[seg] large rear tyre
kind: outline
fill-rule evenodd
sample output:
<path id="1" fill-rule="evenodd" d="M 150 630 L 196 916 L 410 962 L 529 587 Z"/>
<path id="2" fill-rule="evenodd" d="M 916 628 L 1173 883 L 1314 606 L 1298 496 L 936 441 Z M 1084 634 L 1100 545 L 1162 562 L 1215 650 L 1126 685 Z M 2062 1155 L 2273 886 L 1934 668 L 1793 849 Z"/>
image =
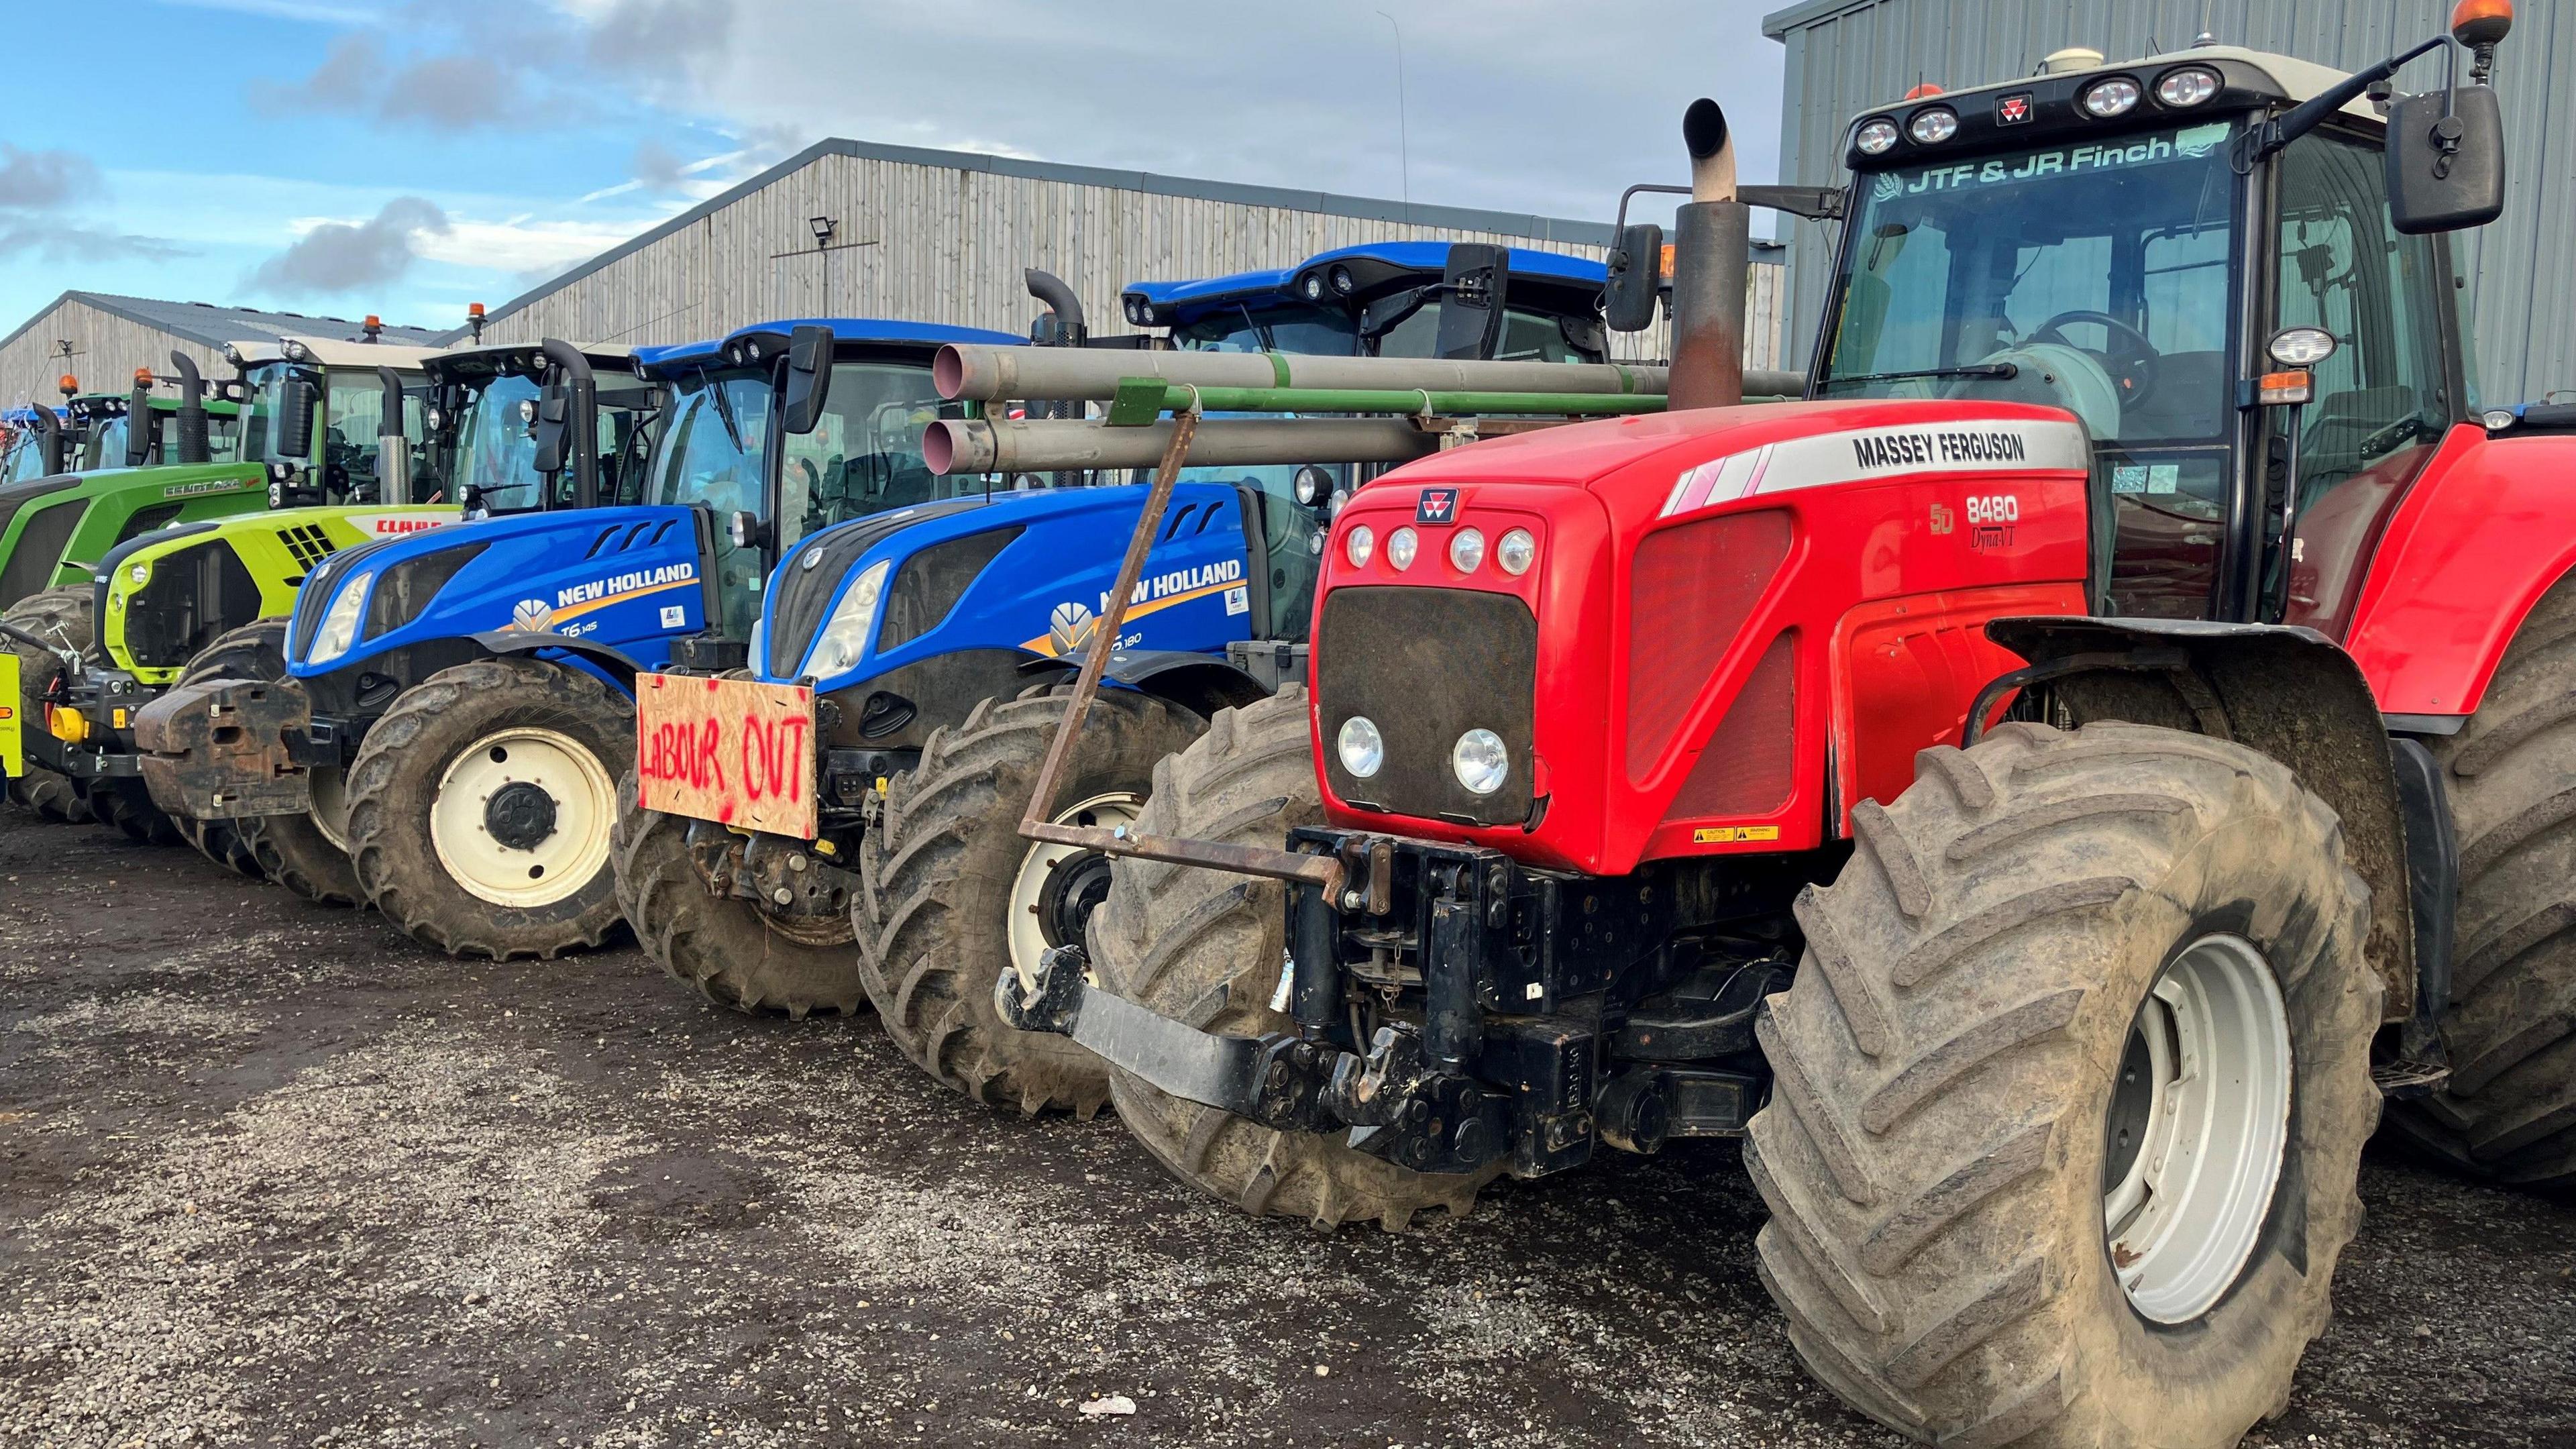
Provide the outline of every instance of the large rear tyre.
<path id="1" fill-rule="evenodd" d="M 285 637 L 288 621 L 282 617 L 259 620 L 223 633 L 191 659 L 176 683 L 184 685 L 212 678 L 276 680 L 285 676 Z M 253 880 L 267 878 L 236 820 L 171 816 L 175 828 L 200 854 Z"/>
<path id="2" fill-rule="evenodd" d="M 618 785 L 619 813 L 610 841 L 617 899 L 642 948 L 674 978 L 692 986 L 713 1003 L 747 1012 L 780 1012 L 799 1020 L 818 1010 L 854 1015 L 865 997 L 847 913 L 800 925 L 772 918 L 747 901 L 715 894 L 687 850 L 687 818 L 640 809 L 636 776 L 630 771 Z"/>
<path id="3" fill-rule="evenodd" d="M 1858 851 L 1833 886 L 1801 894 L 1807 952 L 1791 990 L 1771 998 L 1757 1029 L 1777 1082 L 1751 1127 L 1744 1160 L 1774 1216 L 1757 1238 L 1761 1270 L 1807 1367 L 1855 1407 L 1913 1438 L 1947 1444 L 2218 1449 L 2285 1405 L 2300 1356 L 2329 1320 L 2332 1270 L 2359 1225 L 2358 1158 L 2380 1110 L 2368 1063 L 2381 986 L 2365 957 L 2367 889 L 2345 865 L 2339 822 L 2278 763 L 2230 742 L 2109 722 L 2070 732 L 2009 724 L 1969 751 L 1925 751 L 1916 783 L 1891 807 L 1854 810 Z"/>
<path id="4" fill-rule="evenodd" d="M 451 955 L 553 958 L 568 950 L 601 945 L 621 922 L 608 846 L 616 811 L 615 783 L 634 764 L 633 702 L 585 671 L 531 659 L 494 657 L 451 667 L 410 688 L 370 729 L 349 774 L 349 847 L 354 873 L 369 902 L 406 933 Z"/>
<path id="5" fill-rule="evenodd" d="M 2444 1032 L 2453 1072 L 2443 1091 L 2428 1099 L 2392 1105 L 2391 1129 L 2475 1175 L 2504 1183 L 2556 1190 L 2576 1189 L 2576 583 L 2555 588 L 2533 611 L 2505 655 L 2477 712 L 2459 734 L 2429 742 L 2444 772 L 2461 855 L 2454 976 Z"/>
<path id="6" fill-rule="evenodd" d="M 995 1011 L 994 988 L 1005 970 L 1033 971 L 1044 949 L 1081 940 L 1084 924 L 1108 891 L 1108 860 L 1094 852 L 1032 844 L 1016 831 L 1063 715 L 1067 691 L 982 703 L 959 726 L 933 731 L 915 768 L 890 783 L 881 820 L 862 845 L 863 887 L 852 915 L 868 992 L 897 1047 L 936 1079 L 990 1106 L 1016 1106 L 1025 1113 L 1062 1107 L 1088 1119 L 1109 1095 L 1107 1065 L 1065 1036 L 1015 1031 Z M 1153 698 L 1124 690 L 1100 694 L 1087 712 L 1058 791 L 1058 821 L 1111 826 L 1133 822 L 1160 760 L 1187 747 L 1201 727 L 1195 717 Z"/>
<path id="7" fill-rule="evenodd" d="M 40 638 L 59 641 L 88 658 L 95 656 L 93 591 L 85 586 L 41 590 L 0 613 L 0 621 Z M 10 800 L 49 821 L 85 824 L 97 818 L 87 798 L 73 779 L 28 759 L 24 774 L 7 782 Z M 59 664 L 55 656 L 12 637 L 0 637 L 0 645 L 18 656 L 20 675 L 19 717 L 25 730 L 42 731 L 45 718 L 43 696 Z"/>
<path id="8" fill-rule="evenodd" d="M 1090 920 L 1091 958 L 1104 985 L 1121 996 L 1207 1031 L 1248 1036 L 1288 1027 L 1288 1019 L 1268 1008 L 1285 960 L 1285 888 L 1273 880 L 1131 858 L 1115 864 L 1108 899 Z M 1278 1132 L 1209 1107 L 1166 1095 L 1138 1078 L 1112 1070 L 1111 1097 L 1123 1122 L 1176 1178 L 1253 1213 L 1300 1217 L 1322 1227 L 1372 1220 L 1399 1231 L 1418 1213 L 1436 1206 L 1462 1216 L 1500 1165 L 1467 1175 L 1423 1175 L 1351 1149 L 1335 1136 Z M 1281 848 L 1291 828 L 1321 822 L 1305 689 L 1291 686 L 1272 699 L 1216 713 L 1205 736 L 1155 769 L 1152 793 L 1136 824 L 1139 832 Z"/>

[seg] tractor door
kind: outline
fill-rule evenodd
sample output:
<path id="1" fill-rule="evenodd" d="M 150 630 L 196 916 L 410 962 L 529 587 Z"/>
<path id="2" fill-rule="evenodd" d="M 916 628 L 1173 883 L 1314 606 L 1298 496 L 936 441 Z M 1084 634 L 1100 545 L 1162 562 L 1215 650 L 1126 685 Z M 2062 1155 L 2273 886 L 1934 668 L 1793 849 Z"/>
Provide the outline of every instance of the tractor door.
<path id="1" fill-rule="evenodd" d="M 2337 339 L 2337 351 L 2313 369 L 2313 401 L 2298 411 L 2296 524 L 2287 557 L 2288 599 L 2282 597 L 2283 560 L 2277 535 L 2289 457 L 2286 409 L 2271 409 L 2276 433 L 2266 441 L 2267 559 L 2264 618 L 2311 626 L 2339 639 L 2349 624 L 2370 553 L 2401 496 L 2431 458 L 2447 428 L 2467 415 L 2467 402 L 2447 379 L 2445 309 L 2452 305 L 2446 237 L 2400 235 L 2390 226 L 2381 147 L 2321 130 L 2293 142 L 2278 158 L 2274 327 L 2320 326 Z"/>
<path id="2" fill-rule="evenodd" d="M 387 498 L 379 474 L 381 424 L 385 410 L 383 383 L 373 370 L 334 368 L 328 373 L 322 443 L 323 483 L 330 497 L 346 500 Z M 426 441 L 424 389 L 415 385 L 404 391 L 402 429 L 417 458 Z"/>
<path id="3" fill-rule="evenodd" d="M 708 571 L 717 591 L 718 621 L 726 638 L 747 639 L 759 615 L 767 561 L 760 535 L 774 519 L 764 466 L 772 439 L 773 385 L 766 368 L 704 370 L 676 378 L 644 483 L 645 503 L 701 508 L 713 513 L 713 562 Z M 731 525 L 737 514 L 747 522 L 739 531 Z"/>

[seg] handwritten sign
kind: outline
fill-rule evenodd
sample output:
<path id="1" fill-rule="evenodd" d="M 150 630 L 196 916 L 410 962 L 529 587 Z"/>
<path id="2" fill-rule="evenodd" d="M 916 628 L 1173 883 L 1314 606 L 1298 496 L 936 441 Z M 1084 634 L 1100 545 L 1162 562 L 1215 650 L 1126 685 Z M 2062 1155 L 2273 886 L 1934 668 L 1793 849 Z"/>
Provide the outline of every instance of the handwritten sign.
<path id="1" fill-rule="evenodd" d="M 812 688 L 741 680 L 646 673 L 637 675 L 638 773 L 643 808 L 757 831 L 811 839 L 817 835 L 815 708 Z"/>

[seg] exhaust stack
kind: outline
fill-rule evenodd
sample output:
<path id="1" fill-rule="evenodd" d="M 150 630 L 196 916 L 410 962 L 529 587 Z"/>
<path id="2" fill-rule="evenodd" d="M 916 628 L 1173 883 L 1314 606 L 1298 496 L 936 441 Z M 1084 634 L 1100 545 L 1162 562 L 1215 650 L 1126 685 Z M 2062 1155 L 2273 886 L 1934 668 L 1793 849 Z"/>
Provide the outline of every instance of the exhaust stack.
<path id="1" fill-rule="evenodd" d="M 1744 396 L 1745 297 L 1749 276 L 1750 209 L 1738 200 L 1733 140 L 1719 105 L 1704 97 L 1686 109 L 1682 133 L 1692 159 L 1692 200 L 1677 209 L 1672 290 L 1673 341 L 1668 393 L 1671 410 L 1738 405 Z"/>
<path id="2" fill-rule="evenodd" d="M 170 358 L 178 379 L 179 395 L 174 429 L 179 463 L 184 464 L 202 464 L 210 461 L 209 427 L 204 401 L 204 388 L 199 369 L 194 360 L 182 352 L 174 350 Z"/>

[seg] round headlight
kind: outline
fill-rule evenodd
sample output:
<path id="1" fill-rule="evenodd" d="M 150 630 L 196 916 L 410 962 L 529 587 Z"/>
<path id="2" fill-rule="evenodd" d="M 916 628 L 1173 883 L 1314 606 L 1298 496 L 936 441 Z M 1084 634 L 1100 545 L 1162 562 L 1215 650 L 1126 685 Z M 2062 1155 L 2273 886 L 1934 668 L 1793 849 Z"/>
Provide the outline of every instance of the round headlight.
<path id="1" fill-rule="evenodd" d="M 1351 295 L 1355 289 L 1355 279 L 1347 266 L 1335 265 L 1330 270 L 1329 276 L 1331 285 L 1334 291 L 1345 296 Z"/>
<path id="2" fill-rule="evenodd" d="M 1320 274 L 1308 273 L 1300 281 L 1300 294 L 1310 302 L 1322 301 L 1325 291 L 1325 280 Z"/>
<path id="3" fill-rule="evenodd" d="M 1497 563 L 1508 575 L 1517 576 L 1524 574 L 1535 560 L 1535 543 L 1533 535 L 1526 529 L 1515 528 L 1506 532 L 1497 543 L 1495 553 Z"/>
<path id="4" fill-rule="evenodd" d="M 1508 775 L 1508 753 L 1500 737 L 1490 730 L 1476 728 L 1461 735 L 1452 750 L 1453 770 L 1460 783 L 1471 792 L 1480 795 L 1490 795 L 1502 786 Z"/>
<path id="5" fill-rule="evenodd" d="M 2285 367 L 2296 368 L 2312 367 L 2327 360 L 2337 349 L 2336 339 L 2326 329 L 2318 327 L 2291 327 L 2276 333 L 2267 344 L 2267 353 L 2276 362 Z"/>
<path id="6" fill-rule="evenodd" d="M 2136 80 L 2126 77 L 2112 77 L 2096 83 L 2082 93 L 2081 106 L 2092 117 L 2107 119 L 2125 114 L 2135 108 L 2141 98 L 2141 88 Z"/>
<path id="7" fill-rule="evenodd" d="M 1917 112 L 1909 123 L 1907 131 L 1918 144 L 1932 145 L 1944 142 L 1957 133 L 1959 125 L 1957 114 L 1945 107 L 1933 107 Z"/>
<path id="8" fill-rule="evenodd" d="M 1473 572 L 1482 564 L 1485 553 L 1485 539 L 1480 530 L 1471 527 L 1458 530 L 1451 538 L 1447 555 L 1454 568 L 1463 573 Z"/>
<path id="9" fill-rule="evenodd" d="M 1855 135 L 1855 146 L 1862 154 L 1873 156 L 1884 154 L 1896 144 L 1898 132 L 1893 120 L 1877 117 L 1862 124 Z"/>
<path id="10" fill-rule="evenodd" d="M 1418 536 L 1411 527 L 1399 527 L 1387 540 L 1387 559 L 1391 566 L 1399 571 L 1408 569 L 1414 561 L 1418 550 Z"/>
<path id="11" fill-rule="evenodd" d="M 2205 103 L 2217 94 L 2222 84 L 2217 72 L 2201 67 L 2187 67 L 2166 73 L 2156 83 L 2156 96 L 2163 105 L 2176 108 L 2187 108 Z"/>
<path id="12" fill-rule="evenodd" d="M 1366 525 L 1359 525 L 1350 531 L 1345 540 L 1346 557 L 1353 568 L 1364 568 L 1375 552 L 1375 541 L 1373 530 Z"/>
<path id="13" fill-rule="evenodd" d="M 440 430 L 444 425 L 444 416 L 442 410 L 435 408 L 430 408 L 426 414 L 426 426 L 433 431 Z"/>
<path id="14" fill-rule="evenodd" d="M 1352 776 L 1363 779 L 1373 777 L 1383 765 L 1384 743 L 1381 732 L 1374 722 L 1363 716 L 1353 716 L 1341 727 L 1337 737 L 1337 751 L 1344 769 Z"/>
<path id="15" fill-rule="evenodd" d="M 132 564 L 129 570 L 129 577 L 131 582 L 138 585 L 145 583 L 149 577 L 149 566 L 141 562 Z M 2509 423 L 2511 415 L 2507 414 L 2507 418 Z"/>
<path id="16" fill-rule="evenodd" d="M 1310 464 L 1299 467 L 1293 478 L 1294 495 L 1299 504 L 1311 507 L 1331 495 L 1333 480 L 1331 473 L 1319 466 Z"/>
<path id="17" fill-rule="evenodd" d="M 2518 420 L 2513 412 L 2507 409 L 2491 409 L 2483 413 L 2481 420 L 2484 426 L 2490 431 L 2502 431 L 2512 428 Z"/>
<path id="18" fill-rule="evenodd" d="M 533 425 L 538 417 L 538 407 L 535 399 L 522 399 L 518 405 L 519 420 L 524 424 Z"/>
<path id="19" fill-rule="evenodd" d="M 1124 301 L 1126 315 L 1131 325 L 1145 326 L 1147 322 L 1146 304 L 1142 296 L 1130 295 Z"/>

